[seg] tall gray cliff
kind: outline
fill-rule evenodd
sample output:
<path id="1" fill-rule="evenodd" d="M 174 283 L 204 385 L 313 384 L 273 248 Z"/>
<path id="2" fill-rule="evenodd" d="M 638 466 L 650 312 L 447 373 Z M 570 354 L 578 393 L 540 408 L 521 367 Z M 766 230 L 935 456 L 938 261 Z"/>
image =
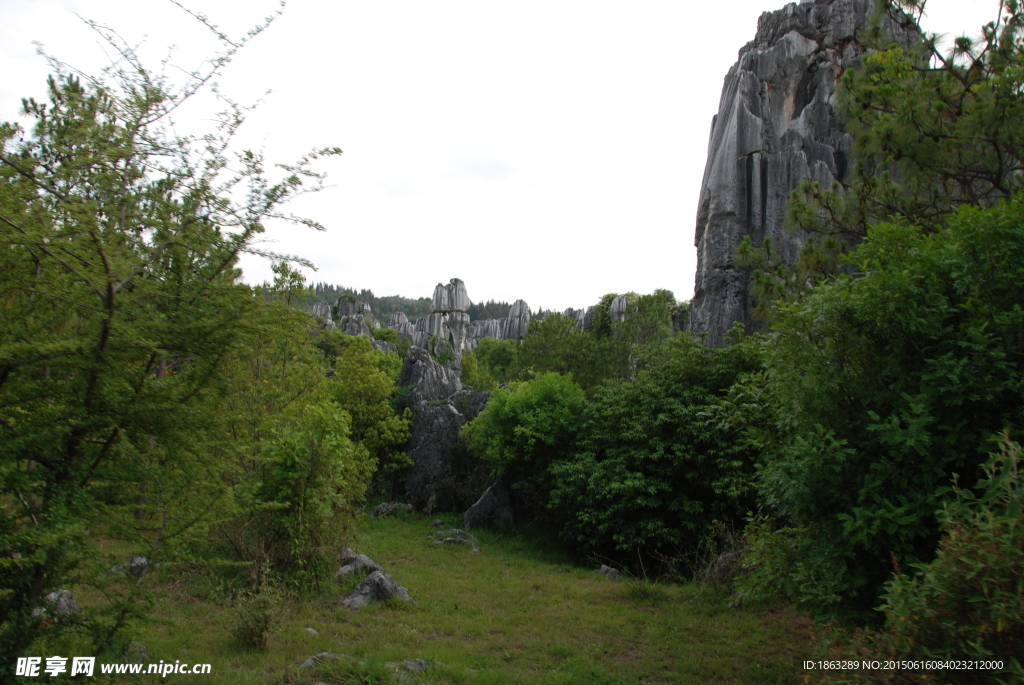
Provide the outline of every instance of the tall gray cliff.
<path id="1" fill-rule="evenodd" d="M 762 325 L 751 316 L 756 302 L 750 294 L 750 271 L 735 265 L 736 249 L 745 235 L 758 247 L 768 235 L 786 264 L 794 263 L 808 236 L 784 230 L 790 195 L 807 178 L 828 187 L 843 180 L 852 166 L 852 138 L 844 129 L 838 110 L 837 81 L 845 70 L 855 65 L 865 50 L 858 36 L 869 27 L 874 8 L 873 0 L 815 0 L 761 14 L 755 38 L 740 50 L 738 60 L 725 77 L 718 114 L 713 118 L 707 161 L 700 193 L 695 240 L 698 256 L 694 298 L 689 313 L 689 330 L 707 334 L 707 345 L 724 346 L 726 333 L 735 321 L 744 322 L 749 333 Z M 884 27 L 905 46 L 909 39 L 887 21 Z"/>

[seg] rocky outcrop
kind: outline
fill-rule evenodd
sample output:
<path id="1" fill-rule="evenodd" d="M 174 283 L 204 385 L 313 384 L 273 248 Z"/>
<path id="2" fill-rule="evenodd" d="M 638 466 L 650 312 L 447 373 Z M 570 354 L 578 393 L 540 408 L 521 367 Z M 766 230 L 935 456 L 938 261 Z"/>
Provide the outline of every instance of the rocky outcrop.
<path id="1" fill-rule="evenodd" d="M 425 350 L 415 346 L 410 348 L 399 376 L 398 385 L 409 387 L 409 405 L 413 412 L 411 436 L 408 454 L 413 463 L 406 477 L 406 493 L 417 509 L 426 511 L 451 509 L 458 503 L 458 490 L 456 461 L 467 452 L 459 432 L 462 426 L 476 416 L 486 403 L 488 393 L 478 393 L 462 387 L 457 368 L 454 363 L 442 365 Z"/>
<path id="2" fill-rule="evenodd" d="M 626 321 L 629 302 L 627 295 L 619 295 L 612 300 L 610 305 L 609 314 L 612 324 L 618 324 Z"/>
<path id="3" fill-rule="evenodd" d="M 467 530 L 490 523 L 496 523 L 500 525 L 513 525 L 514 521 L 513 511 L 508 493 L 499 479 L 485 490 L 477 502 L 472 505 L 463 515 L 463 528 Z"/>
<path id="4" fill-rule="evenodd" d="M 333 319 L 332 318 L 331 306 L 325 302 L 317 302 L 312 305 L 311 312 L 314 315 L 327 320 Z"/>
<path id="5" fill-rule="evenodd" d="M 464 349 L 468 351 L 474 349 L 484 337 L 490 337 L 497 340 L 521 340 L 527 333 L 532 314 L 527 303 L 521 299 L 514 302 L 506 319 L 499 319 L 479 320 L 469 323 Z"/>
<path id="6" fill-rule="evenodd" d="M 436 537 L 432 535 L 427 537 L 437 546 L 448 545 L 463 545 L 470 546 L 473 553 L 480 553 L 479 541 L 475 536 L 461 529 L 450 529 L 438 532 Z"/>
<path id="7" fill-rule="evenodd" d="M 336 573 L 334 579 L 339 580 L 359 575 L 367 575 L 378 570 L 383 571 L 383 568 L 366 555 L 355 553 L 352 549 L 347 549 L 342 554 L 340 558 L 342 565 Z"/>
<path id="8" fill-rule="evenodd" d="M 371 511 L 370 516 L 377 518 L 383 518 L 388 517 L 400 511 L 412 512 L 412 506 L 406 503 L 392 502 L 383 502 Z"/>
<path id="9" fill-rule="evenodd" d="M 449 397 L 462 390 L 462 386 L 459 374 L 452 367 L 439 364 L 426 349 L 414 346 L 409 349 L 400 372 L 397 385 L 411 388 L 409 394 L 409 406 L 414 409 L 418 406 L 427 402 L 447 401 Z"/>
<path id="10" fill-rule="evenodd" d="M 342 320 L 345 333 L 352 336 L 364 335 L 372 338 L 372 333 L 369 324 L 364 316 L 360 314 L 356 314 L 347 317 Z"/>
<path id="11" fill-rule="evenodd" d="M 845 179 L 852 165 L 852 140 L 839 117 L 836 84 L 843 71 L 855 65 L 865 50 L 857 36 L 869 26 L 874 3 L 870 0 L 815 0 L 761 15 L 755 38 L 739 51 L 739 59 L 725 77 L 718 113 L 713 119 L 706 166 L 700 193 L 695 240 L 698 256 L 694 298 L 689 313 L 689 330 L 707 335 L 707 345 L 722 346 L 733 322 L 742 321 L 750 332 L 762 325 L 751 316 L 755 303 L 749 292 L 750 272 L 735 265 L 736 248 L 746 235 L 759 247 L 767 236 L 786 264 L 794 263 L 807 237 L 784 230 L 791 193 L 807 178 L 827 186 Z M 889 33 L 905 44 L 913 39 L 888 24 Z"/>
<path id="12" fill-rule="evenodd" d="M 373 601 L 380 601 L 393 598 L 408 602 L 413 602 L 410 594 L 406 588 L 398 585 L 391 575 L 382 570 L 375 570 L 356 586 L 354 592 L 341 602 L 341 606 L 351 610 L 357 610 Z"/>

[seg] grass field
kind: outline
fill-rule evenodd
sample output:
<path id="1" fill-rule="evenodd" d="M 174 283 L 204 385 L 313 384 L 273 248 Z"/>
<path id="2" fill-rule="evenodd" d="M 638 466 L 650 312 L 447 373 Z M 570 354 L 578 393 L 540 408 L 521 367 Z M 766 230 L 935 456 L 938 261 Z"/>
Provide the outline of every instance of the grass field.
<path id="1" fill-rule="evenodd" d="M 169 675 L 167 681 L 218 683 L 494 683 L 590 684 L 645 683 L 741 683 L 750 685 L 795 682 L 800 663 L 814 647 L 810 621 L 792 612 L 759 613 L 736 610 L 709 591 L 693 585 L 618 583 L 569 561 L 549 539 L 524 531 L 478 532 L 482 552 L 474 554 L 468 547 L 435 546 L 425 538 L 431 533 L 430 518 L 405 514 L 391 519 L 361 519 L 353 547 L 381 564 L 412 596 L 416 604 L 398 602 L 376 603 L 354 613 L 337 605 L 355 581 L 300 599 L 287 599 L 277 628 L 265 652 L 245 651 L 231 635 L 234 614 L 229 600 L 198 578 L 181 578 L 162 568 L 151 580 L 156 598 L 153 622 L 140 628 L 135 638 L 146 645 L 149 661 L 211 662 L 211 675 Z M 422 658 L 433 664 L 423 673 L 395 672 L 385 663 Z M 303 660 L 324 651 L 349 657 L 311 669 L 296 668 Z M 112 680 L 127 682 L 131 676 L 115 676 Z M 139 683 L 156 677 L 142 675 Z"/>

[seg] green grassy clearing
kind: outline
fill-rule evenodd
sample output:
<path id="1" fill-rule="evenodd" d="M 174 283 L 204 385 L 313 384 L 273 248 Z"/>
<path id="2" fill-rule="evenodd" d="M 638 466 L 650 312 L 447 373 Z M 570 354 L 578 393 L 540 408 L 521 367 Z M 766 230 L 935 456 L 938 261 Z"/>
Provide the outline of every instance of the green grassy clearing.
<path id="1" fill-rule="evenodd" d="M 627 583 L 609 581 L 593 571 L 574 564 L 542 536 L 524 531 L 500 532 L 476 531 L 483 551 L 475 555 L 468 547 L 434 546 L 428 539 L 431 518 L 402 515 L 393 519 L 361 519 L 353 548 L 372 557 L 410 591 L 417 604 L 394 603 L 374 604 L 354 613 L 337 606 L 348 587 L 332 587 L 307 598 L 286 600 L 281 620 L 266 652 L 245 652 L 231 636 L 231 604 L 202 579 L 177 578 L 163 568 L 151 579 L 156 597 L 153 623 L 141 627 L 135 638 L 146 644 L 151 661 L 211 662 L 212 675 L 169 675 L 168 680 L 215 683 L 384 683 L 396 680 L 384 663 L 423 657 L 436 664 L 422 675 L 399 677 L 398 681 L 433 683 L 535 683 L 552 684 L 673 683 L 793 683 L 799 662 L 812 650 L 811 622 L 791 612 L 765 613 L 735 610 L 706 590 L 692 585 L 658 585 L 655 592 L 631 593 Z M 304 659 L 321 652 L 343 653 L 353 658 L 312 669 L 296 669 Z"/>

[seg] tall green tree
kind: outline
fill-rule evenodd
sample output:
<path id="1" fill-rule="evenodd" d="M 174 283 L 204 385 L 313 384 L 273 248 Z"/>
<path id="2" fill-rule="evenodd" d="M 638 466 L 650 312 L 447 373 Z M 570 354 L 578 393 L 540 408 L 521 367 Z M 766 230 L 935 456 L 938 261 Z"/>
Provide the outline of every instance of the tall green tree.
<path id="1" fill-rule="evenodd" d="M 125 504 L 112 495 L 124 483 L 146 501 L 129 504 L 159 514 L 135 541 L 157 559 L 217 512 L 216 502 L 226 497 L 212 445 L 224 437 L 220 421 L 208 408 L 226 391 L 225 366 L 244 334 L 243 323 L 253 302 L 249 289 L 238 283 L 237 256 L 249 250 L 269 217 L 287 218 L 279 207 L 299 190 L 319 187 L 321 176 L 308 168 L 312 159 L 338 150 L 321 150 L 284 169 L 280 181 L 270 178 L 258 153 L 227 154 L 245 110 L 232 106 L 218 118 L 218 130 L 207 137 L 173 135 L 168 116 L 214 77 L 248 39 L 235 41 L 178 89 L 166 77 L 145 68 L 130 47 L 96 26 L 121 57 L 102 79 L 80 80 L 54 59 L 48 103 L 26 100 L 23 112 L 34 121 L 26 132 L 11 123 L 0 125 L 0 379 L 0 673 L 6 674 L 31 642 L 70 628 L 91 632 L 98 651 L 112 647 L 113 637 L 137 609 L 131 601 L 113 603 L 106 621 L 98 615 L 46 623 L 32 617 L 48 593 L 78 582 L 104 583 L 110 565 L 86 531 L 105 531 L 111 509 Z"/>

